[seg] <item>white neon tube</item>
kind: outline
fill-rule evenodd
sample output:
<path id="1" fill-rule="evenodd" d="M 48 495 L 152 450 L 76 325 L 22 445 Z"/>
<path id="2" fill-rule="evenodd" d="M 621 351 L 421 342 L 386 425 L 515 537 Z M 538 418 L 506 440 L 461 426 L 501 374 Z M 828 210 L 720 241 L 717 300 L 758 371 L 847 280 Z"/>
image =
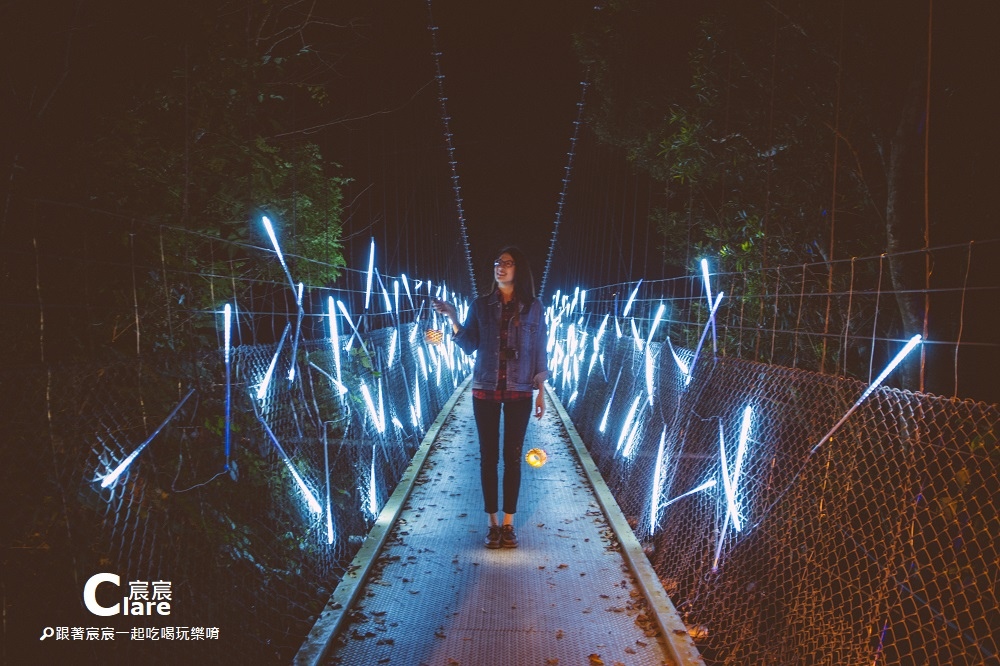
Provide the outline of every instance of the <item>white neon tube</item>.
<path id="1" fill-rule="evenodd" d="M 862 394 L 858 399 L 842 418 L 832 427 L 828 433 L 823 436 L 810 452 L 810 456 L 835 433 L 849 417 L 860 405 L 886 378 L 899 364 L 922 340 L 922 336 L 918 334 L 912 337 L 880 374 Z"/>
<path id="2" fill-rule="evenodd" d="M 330 332 L 331 347 L 333 352 L 335 364 L 336 380 L 342 387 L 341 360 L 341 354 L 338 325 L 336 321 L 336 312 L 333 297 L 328 297 L 328 313 Z"/>
<path id="3" fill-rule="evenodd" d="M 691 373 L 695 369 L 698 358 L 707 333 L 709 329 L 713 324 L 715 315 L 723 297 L 723 292 L 720 292 L 717 297 L 715 303 L 711 309 L 709 314 L 709 318 L 707 322 L 697 345 L 691 365 Z M 688 373 L 686 380 L 686 384 L 690 383 L 692 375 Z"/>
<path id="4" fill-rule="evenodd" d="M 313 494 L 306 485 L 294 467 L 289 457 L 264 419 L 257 416 L 260 421 L 283 461 L 299 487 L 311 511 L 316 514 L 323 514 L 321 506 Z"/>
<path id="5" fill-rule="evenodd" d="M 642 282 L 641 278 L 636 285 L 629 298 L 622 314 L 623 317 L 627 317 Z"/>
<path id="6" fill-rule="evenodd" d="M 665 443 L 666 425 L 662 429 L 654 471 L 653 485 L 651 495 L 649 531 L 652 536 L 658 523 L 659 504 L 661 497 L 664 472 L 665 454 Z"/>
<path id="7" fill-rule="evenodd" d="M 366 285 L 365 310 L 369 310 L 373 279 L 375 251 L 375 243 L 374 238 L 371 238 L 369 263 L 368 267 Z"/>
<path id="8" fill-rule="evenodd" d="M 290 329 L 290 323 L 286 323 L 286 326 L 280 339 L 278 346 L 257 392 L 257 398 L 263 400 L 265 396 L 273 374 L 279 356 L 285 340 Z"/>
<path id="9" fill-rule="evenodd" d="M 279 245 L 273 228 L 271 222 L 268 217 L 262 215 L 262 222 L 274 248 L 279 261 L 285 272 L 290 285 L 294 291 L 295 285 Z"/>
<path id="10" fill-rule="evenodd" d="M 226 376 L 225 411 L 224 449 L 226 460 L 225 469 L 229 470 L 231 435 L 231 364 L 230 360 L 231 350 L 231 329 L 232 309 L 229 303 L 226 303 L 224 307 L 224 341 L 225 355 L 224 353 Z"/>
<path id="11" fill-rule="evenodd" d="M 619 439 L 616 448 L 616 454 L 620 451 L 628 435 L 639 404 L 641 400 L 641 395 L 635 397 L 635 399 L 630 409 L 627 417 L 623 425 Z"/>
<path id="12" fill-rule="evenodd" d="M 164 420 L 148 438 L 143 442 L 108 475 L 102 477 L 101 487 L 106 488 L 114 483 L 148 445 L 172 419 L 189 398 L 196 390 L 192 388 L 176 406 Z"/>

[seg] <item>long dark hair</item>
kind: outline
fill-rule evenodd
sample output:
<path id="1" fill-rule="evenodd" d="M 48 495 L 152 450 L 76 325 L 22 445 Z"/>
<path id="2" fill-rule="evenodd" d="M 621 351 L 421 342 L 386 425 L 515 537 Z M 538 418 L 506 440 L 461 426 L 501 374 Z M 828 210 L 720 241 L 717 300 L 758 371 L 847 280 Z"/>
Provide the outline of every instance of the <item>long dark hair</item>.
<path id="1" fill-rule="evenodd" d="M 526 311 L 535 299 L 535 289 L 533 275 L 529 259 L 524 252 L 514 245 L 503 248 L 495 255 L 497 259 L 505 253 L 509 254 L 515 262 L 515 271 L 514 288 L 515 296 L 521 305 L 522 311 Z M 492 286 L 491 293 L 498 289 L 498 285 L 494 279 Z"/>

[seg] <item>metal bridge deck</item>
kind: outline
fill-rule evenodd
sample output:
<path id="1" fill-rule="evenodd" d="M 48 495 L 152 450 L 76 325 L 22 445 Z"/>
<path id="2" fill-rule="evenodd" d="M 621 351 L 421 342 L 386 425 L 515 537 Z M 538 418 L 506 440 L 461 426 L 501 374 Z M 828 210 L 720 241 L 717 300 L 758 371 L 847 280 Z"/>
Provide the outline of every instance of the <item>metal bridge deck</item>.
<path id="1" fill-rule="evenodd" d="M 548 463 L 539 469 L 524 466 L 516 524 L 520 545 L 517 549 L 486 550 L 483 543 L 487 528 L 479 483 L 479 456 L 470 391 L 463 385 L 449 401 L 361 551 L 296 658 L 296 663 L 358 665 L 393 664 L 404 666 L 551 665 L 646 665 L 702 663 L 627 525 L 599 479 L 592 487 L 590 475 L 596 471 L 586 452 L 578 453 L 575 432 L 564 424 L 565 413 L 551 393 L 545 418 L 530 423 L 524 448 L 541 447 L 548 453 Z"/>

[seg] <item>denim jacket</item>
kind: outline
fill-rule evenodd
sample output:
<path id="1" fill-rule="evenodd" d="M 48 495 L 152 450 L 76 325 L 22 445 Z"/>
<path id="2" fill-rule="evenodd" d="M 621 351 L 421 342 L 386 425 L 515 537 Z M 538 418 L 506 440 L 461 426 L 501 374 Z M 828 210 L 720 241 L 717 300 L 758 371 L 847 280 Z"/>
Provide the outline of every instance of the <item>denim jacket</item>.
<path id="1" fill-rule="evenodd" d="M 502 303 L 499 292 L 495 291 L 473 301 L 466 320 L 454 337 L 454 341 L 467 355 L 476 352 L 472 389 L 496 390 L 499 372 L 500 330 Z M 530 391 L 541 386 L 547 377 L 547 333 L 541 301 L 535 299 L 526 313 L 521 311 L 519 324 L 511 319 L 508 330 L 508 348 L 517 349 L 517 358 L 507 360 L 507 389 L 514 391 Z"/>

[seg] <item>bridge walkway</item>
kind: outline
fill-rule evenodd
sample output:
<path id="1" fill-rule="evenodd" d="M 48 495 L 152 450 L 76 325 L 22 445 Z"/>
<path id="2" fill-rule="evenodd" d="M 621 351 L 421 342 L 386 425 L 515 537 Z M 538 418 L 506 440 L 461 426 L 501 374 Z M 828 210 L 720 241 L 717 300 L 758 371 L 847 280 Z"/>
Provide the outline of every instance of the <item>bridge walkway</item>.
<path id="1" fill-rule="evenodd" d="M 438 418 L 351 567 L 295 659 L 302 664 L 433 666 L 525 665 L 560 666 L 695 664 L 703 663 L 630 530 L 568 420 L 557 398 L 549 392 L 545 418 L 529 424 L 524 451 L 538 446 L 548 453 L 548 462 L 538 469 L 524 465 L 516 524 L 520 545 L 516 549 L 488 550 L 483 544 L 487 529 L 479 482 L 479 457 L 471 394 L 466 384 L 457 390 Z"/>

